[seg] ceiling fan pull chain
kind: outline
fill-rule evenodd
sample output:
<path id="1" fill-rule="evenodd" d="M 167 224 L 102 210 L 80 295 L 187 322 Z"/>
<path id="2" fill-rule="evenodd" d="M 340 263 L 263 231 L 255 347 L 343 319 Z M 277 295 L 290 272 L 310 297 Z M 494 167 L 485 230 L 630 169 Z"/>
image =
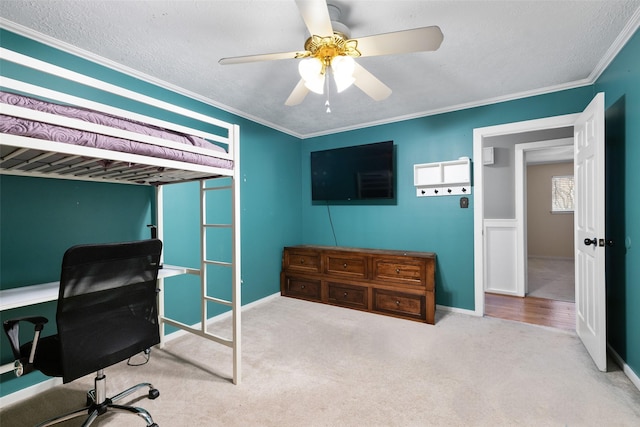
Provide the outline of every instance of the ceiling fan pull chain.
<path id="1" fill-rule="evenodd" d="M 325 84 L 326 102 L 325 100 L 326 113 L 331 113 L 330 103 L 329 96 L 329 85 L 330 85 L 328 76 L 325 76 Z"/>

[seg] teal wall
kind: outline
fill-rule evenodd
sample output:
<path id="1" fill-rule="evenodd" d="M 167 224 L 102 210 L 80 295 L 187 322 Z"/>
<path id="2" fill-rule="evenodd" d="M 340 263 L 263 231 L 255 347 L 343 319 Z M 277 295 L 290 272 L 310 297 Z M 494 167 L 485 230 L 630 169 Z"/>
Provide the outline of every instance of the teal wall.
<path id="1" fill-rule="evenodd" d="M 608 339 L 610 344 L 638 376 L 640 376 L 640 201 L 637 195 L 637 190 L 640 186 L 640 169 L 637 164 L 640 159 L 640 32 L 636 33 L 596 82 L 595 91 L 604 92 L 607 111 L 606 121 L 607 158 L 607 190 L 608 198 L 607 221 L 608 226 L 607 237 L 614 240 L 614 245 L 609 252 L 607 285 Z"/>
<path id="2" fill-rule="evenodd" d="M 474 310 L 473 249 L 473 193 L 467 210 L 459 207 L 459 196 L 417 198 L 413 184 L 413 164 L 452 160 L 462 156 L 473 157 L 473 128 L 578 112 L 583 110 L 594 95 L 591 86 L 555 93 L 391 124 L 310 139 L 303 142 L 302 163 L 303 194 L 302 201 L 303 243 L 320 244 L 350 246 L 411 250 L 435 252 L 437 256 L 436 281 L 436 304 Z M 396 145 L 397 171 L 397 204 L 380 206 L 370 205 L 331 205 L 329 209 L 336 236 L 335 241 L 332 233 L 327 206 L 310 203 L 310 152 L 323 149 L 382 141 L 393 140 Z"/>
<path id="3" fill-rule="evenodd" d="M 283 246 L 298 243 L 300 234 L 300 166 L 300 145 L 296 138 L 230 114 L 204 103 L 153 85 L 116 71 L 5 30 L 0 30 L 2 46 L 100 79 L 240 126 L 242 263 L 242 300 L 245 304 L 279 291 L 280 256 Z M 155 221 L 155 190 L 149 187 L 8 176 L 0 174 L 0 288 L 7 288 L 58 280 L 61 255 L 68 246 L 78 243 L 141 239 L 150 235 L 146 225 Z M 199 197 L 196 183 L 165 186 L 165 263 L 199 267 Z M 3 75 L 30 82 L 184 124 L 192 124 L 177 116 L 74 84 L 3 61 L 0 66 Z M 197 295 L 198 280 L 194 275 L 168 279 L 166 293 L 167 311 L 178 319 L 192 323 L 199 320 L 199 302 L 190 296 Z M 40 381 L 45 378 L 37 372 L 20 378 L 7 373 L 0 378 L 0 396 L 6 395 Z M 55 303 L 49 303 L 2 313 L 4 318 L 30 314 L 46 314 L 52 321 L 55 317 Z M 208 211 L 230 215 L 230 200 L 228 195 L 209 200 Z M 6 337 L 1 334 L 1 364 L 12 360 Z M 224 244 L 214 243 L 222 254 L 231 253 L 226 239 Z M 224 296 L 226 284 L 219 289 L 211 289 L 216 296 Z M 47 334 L 55 332 L 55 322 L 50 322 L 45 330 Z M 25 340 L 33 334 L 24 332 Z"/>
<path id="4" fill-rule="evenodd" d="M 309 139 L 303 141 L 230 114 L 203 103 L 169 91 L 14 34 L 2 30 L 2 46 L 91 74 L 104 80 L 241 125 L 242 303 L 247 303 L 279 291 L 280 254 L 283 246 L 303 243 L 354 246 L 427 251 L 437 252 L 436 303 L 464 309 L 474 310 L 473 253 L 473 193 L 469 209 L 460 209 L 458 197 L 415 198 L 412 165 L 418 163 L 456 159 L 462 156 L 472 157 L 473 128 L 482 127 L 582 111 L 597 91 L 606 91 L 609 118 L 618 126 L 607 130 L 616 133 L 621 150 L 623 195 L 613 201 L 623 208 L 613 213 L 624 218 L 624 231 L 629 240 L 638 239 L 640 203 L 633 195 L 640 182 L 640 173 L 633 162 L 640 159 L 640 112 L 639 42 L 637 33 L 595 85 L 471 109 Z M 108 184 L 101 188 L 88 183 L 2 176 L 0 180 L 0 247 L 2 288 L 56 279 L 61 248 L 78 239 L 94 240 L 139 238 L 147 235 L 146 223 L 152 219 L 153 194 L 148 189 Z M 329 207 L 336 235 L 334 240 L 327 206 L 311 204 L 309 158 L 311 151 L 394 139 L 397 151 L 397 203 L 392 205 L 333 205 Z M 624 272 L 609 296 L 610 330 L 612 345 L 636 373 L 640 372 L 640 285 L 640 257 L 636 248 L 630 247 L 616 257 Z M 165 190 L 165 262 L 197 267 L 199 250 L 198 199 L 193 183 L 168 186 Z M 199 320 L 191 298 L 198 283 L 191 277 L 172 278 L 167 285 L 168 312 L 186 322 Z M 120 103 L 106 95 L 1 63 L 2 72 L 107 102 Z M 0 396 L 41 380 L 37 373 L 18 379 L 2 378 Z M 19 251 L 13 246 L 14 238 L 24 242 L 46 241 L 51 247 L 38 253 L 37 269 L 33 267 L 33 252 L 23 243 Z M 99 205 L 100 220 L 89 219 L 79 205 Z M 148 107 L 133 104 L 133 108 L 149 115 L 165 116 Z M 23 310 L 53 312 L 52 304 Z M 46 226 L 47 217 L 57 217 L 55 231 Z M 6 337 L 2 337 L 2 362 L 6 362 Z M 210 209 L 228 207 L 228 203 L 215 201 Z M 91 227 L 97 221 L 102 227 Z"/>

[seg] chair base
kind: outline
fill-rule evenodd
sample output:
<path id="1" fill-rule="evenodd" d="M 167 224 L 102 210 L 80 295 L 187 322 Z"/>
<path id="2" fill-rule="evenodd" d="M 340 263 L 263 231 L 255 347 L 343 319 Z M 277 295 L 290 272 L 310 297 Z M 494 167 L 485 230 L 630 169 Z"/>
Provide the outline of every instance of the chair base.
<path id="1" fill-rule="evenodd" d="M 140 416 L 146 423 L 147 427 L 158 427 L 147 410 L 139 407 L 125 405 L 121 405 L 114 403 L 138 390 L 145 387 L 149 389 L 147 398 L 154 399 L 159 396 L 159 391 L 153 387 L 151 383 L 140 383 L 110 398 L 106 398 L 106 376 L 99 370 L 95 379 L 95 388 L 87 393 L 87 406 L 50 419 L 39 424 L 35 427 L 44 427 L 54 425 L 67 420 L 83 416 L 88 416 L 82 426 L 88 427 L 100 416 L 108 412 L 118 412 Z"/>

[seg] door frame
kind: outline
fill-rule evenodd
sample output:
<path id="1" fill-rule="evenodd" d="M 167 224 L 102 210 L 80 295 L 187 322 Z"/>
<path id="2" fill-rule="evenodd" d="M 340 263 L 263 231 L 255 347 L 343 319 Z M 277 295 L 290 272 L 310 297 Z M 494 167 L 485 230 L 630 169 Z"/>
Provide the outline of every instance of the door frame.
<path id="1" fill-rule="evenodd" d="M 484 283 L 485 273 L 484 238 L 483 234 L 484 226 L 484 187 L 482 154 L 484 146 L 484 139 L 490 137 L 570 127 L 574 126 L 579 114 L 564 115 L 479 128 L 474 129 L 473 138 L 473 158 L 474 194 L 474 303 L 474 314 L 478 316 L 484 316 Z"/>

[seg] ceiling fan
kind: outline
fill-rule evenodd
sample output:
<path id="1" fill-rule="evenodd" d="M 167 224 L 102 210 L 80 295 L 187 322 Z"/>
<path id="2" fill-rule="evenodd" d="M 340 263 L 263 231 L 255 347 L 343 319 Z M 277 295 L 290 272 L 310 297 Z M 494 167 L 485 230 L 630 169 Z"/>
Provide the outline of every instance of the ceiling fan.
<path id="1" fill-rule="evenodd" d="M 306 40 L 303 51 L 264 54 L 223 58 L 218 61 L 222 65 L 285 59 L 300 59 L 299 68 L 301 78 L 284 104 L 291 106 L 300 104 L 310 91 L 322 94 L 330 81 L 325 77 L 330 69 L 333 74 L 337 91 L 340 92 L 353 84 L 374 100 L 379 101 L 387 98 L 391 94 L 392 90 L 352 58 L 437 50 L 442 43 L 443 35 L 438 26 L 432 26 L 362 37 L 350 40 L 348 27 L 338 21 L 340 12 L 339 8 L 322 0 L 296 0 L 299 11 L 311 36 Z"/>

